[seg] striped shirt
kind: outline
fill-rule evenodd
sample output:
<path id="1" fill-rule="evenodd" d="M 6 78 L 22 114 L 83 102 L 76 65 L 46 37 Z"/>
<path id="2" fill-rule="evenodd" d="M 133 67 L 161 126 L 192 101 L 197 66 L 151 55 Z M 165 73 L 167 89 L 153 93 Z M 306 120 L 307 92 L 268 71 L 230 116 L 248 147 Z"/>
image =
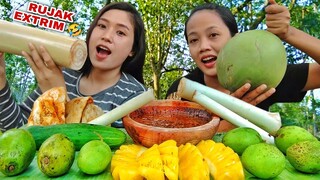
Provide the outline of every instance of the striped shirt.
<path id="1" fill-rule="evenodd" d="M 34 101 L 42 94 L 41 90 L 38 88 L 33 91 L 26 99 L 22 104 L 17 104 L 14 100 L 10 89 L 8 83 L 0 92 L 0 130 L 3 131 L 13 128 L 22 126 L 27 123 L 28 118 L 31 112 Z M 106 89 L 96 94 L 92 95 L 95 104 L 102 108 L 105 113 L 117 107 L 127 101 L 147 90 L 145 87 L 132 76 L 130 74 L 122 73 L 120 80 L 113 86 Z M 66 84 L 67 89 L 67 93 L 70 99 L 78 97 L 84 97 L 85 95 L 81 94 L 79 88 L 79 83 L 82 76 L 80 72 L 68 69 L 64 69 L 63 72 Z M 122 121 L 118 120 L 111 125 L 117 127 L 122 127 Z"/>

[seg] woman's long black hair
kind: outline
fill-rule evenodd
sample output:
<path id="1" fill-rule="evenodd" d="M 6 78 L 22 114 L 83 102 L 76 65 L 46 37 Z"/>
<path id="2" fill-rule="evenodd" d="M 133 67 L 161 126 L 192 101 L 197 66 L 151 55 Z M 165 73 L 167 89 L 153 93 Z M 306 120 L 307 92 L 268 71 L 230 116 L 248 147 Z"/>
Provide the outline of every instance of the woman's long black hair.
<path id="1" fill-rule="evenodd" d="M 192 16 L 195 13 L 202 10 L 212 10 L 218 13 L 221 18 L 225 24 L 228 28 L 230 32 L 231 37 L 238 33 L 238 27 L 234 16 L 230 10 L 226 7 L 217 4 L 211 3 L 208 3 L 201 5 L 192 10 L 186 22 L 185 21 L 185 26 L 184 33 L 186 41 L 189 42 L 188 39 L 186 29 L 187 31 L 187 25 L 189 21 L 189 20 Z"/>

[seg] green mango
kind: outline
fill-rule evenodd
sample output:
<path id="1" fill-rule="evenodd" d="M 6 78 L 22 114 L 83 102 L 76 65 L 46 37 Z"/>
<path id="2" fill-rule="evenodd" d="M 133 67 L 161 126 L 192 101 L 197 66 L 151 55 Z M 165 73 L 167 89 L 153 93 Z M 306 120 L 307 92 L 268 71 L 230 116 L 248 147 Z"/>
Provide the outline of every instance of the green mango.
<path id="1" fill-rule="evenodd" d="M 68 172 L 70 169 L 73 163 L 75 156 L 75 147 L 73 143 L 66 135 L 59 133 L 51 136 L 43 142 L 39 149 L 38 155 L 37 158 L 37 163 L 40 170 L 46 175 L 50 177 L 55 177 L 60 176 Z"/>
<path id="2" fill-rule="evenodd" d="M 0 137 L 0 170 L 4 175 L 8 176 L 12 176 L 17 175 L 21 173 L 28 168 L 34 157 L 36 152 L 36 145 L 35 141 L 33 137 L 27 130 L 21 129 L 10 129 L 2 134 Z"/>
<path id="3" fill-rule="evenodd" d="M 305 129 L 301 127 L 297 126 L 283 126 L 285 127 L 281 127 L 277 132 L 275 136 L 275 144 L 279 150 L 285 154 L 286 154 L 287 148 L 296 143 L 299 142 L 308 140 L 317 141 L 317 138 L 315 137 L 309 132 Z"/>
<path id="4" fill-rule="evenodd" d="M 222 139 L 222 143 L 231 148 L 239 155 L 241 156 L 244 150 L 249 146 L 255 144 L 264 142 L 260 134 L 255 130 L 251 128 L 247 127 L 238 127 L 227 132 Z"/>
<path id="5" fill-rule="evenodd" d="M 296 143 L 289 147 L 287 150 L 286 155 L 287 153 L 287 158 L 291 165 L 296 169 L 301 172 L 308 173 L 316 173 L 320 172 L 320 142 L 318 141 L 302 141 L 297 143 Z"/>
<path id="6" fill-rule="evenodd" d="M 244 151 L 241 157 L 241 161 L 245 169 L 257 177 L 263 179 L 275 178 L 276 177 L 285 169 L 286 163 L 286 159 L 282 152 L 273 145 L 265 143 L 257 143 L 259 144 L 254 144 L 247 147 Z"/>

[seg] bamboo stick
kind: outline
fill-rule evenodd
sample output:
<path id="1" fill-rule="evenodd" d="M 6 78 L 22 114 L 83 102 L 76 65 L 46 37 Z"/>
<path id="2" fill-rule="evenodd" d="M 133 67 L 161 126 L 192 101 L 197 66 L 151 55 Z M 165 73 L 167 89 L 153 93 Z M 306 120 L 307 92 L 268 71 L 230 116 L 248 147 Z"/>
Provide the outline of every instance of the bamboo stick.
<path id="1" fill-rule="evenodd" d="M 120 119 L 126 115 L 132 112 L 155 99 L 154 94 L 152 89 L 149 89 L 149 90 L 135 97 L 121 105 L 110 111 L 104 114 L 89 122 L 87 123 L 92 124 L 105 125 L 109 125 L 115 121 Z"/>
<path id="2" fill-rule="evenodd" d="M 190 80 L 186 78 L 182 78 L 179 85 L 177 94 L 185 99 L 192 100 L 196 90 L 197 91 L 207 96 L 223 106 L 229 109 L 235 113 L 243 117 L 259 127 L 272 135 L 275 135 L 277 131 L 281 128 L 281 121 L 279 113 L 270 113 L 264 110 L 250 104 L 232 96 L 219 91 L 201 84 Z M 225 119 L 228 121 L 230 119 Z"/>
<path id="3" fill-rule="evenodd" d="M 210 111 L 221 117 L 223 119 L 227 120 L 231 123 L 237 126 L 242 127 L 247 127 L 255 129 L 260 135 L 261 135 L 262 139 L 266 141 L 266 143 L 273 144 L 274 142 L 274 137 L 270 135 L 264 130 L 257 126 L 235 113 L 220 104 L 201 93 L 197 91 L 196 90 L 192 98 L 192 101 L 194 101 L 205 107 Z"/>
<path id="4" fill-rule="evenodd" d="M 26 26 L 2 20 L 0 20 L 0 51 L 12 54 L 21 55 L 21 52 L 24 51 L 30 53 L 30 51 L 28 47 L 28 43 L 32 43 L 38 48 L 41 44 L 45 47 L 55 63 L 60 66 L 65 67 L 76 70 L 79 70 L 83 65 L 87 57 L 87 48 L 86 43 L 82 40 L 73 38 L 63 35 L 56 33 L 46 31 L 39 29 Z"/>

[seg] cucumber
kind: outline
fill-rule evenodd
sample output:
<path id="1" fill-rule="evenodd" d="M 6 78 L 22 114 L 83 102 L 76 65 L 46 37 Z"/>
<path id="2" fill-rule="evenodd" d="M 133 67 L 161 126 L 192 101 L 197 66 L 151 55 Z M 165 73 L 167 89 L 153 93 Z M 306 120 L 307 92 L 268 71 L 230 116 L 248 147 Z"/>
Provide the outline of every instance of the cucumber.
<path id="1" fill-rule="evenodd" d="M 88 142 L 92 140 L 102 140 L 108 144 L 112 149 L 117 148 L 121 145 L 126 142 L 127 135 L 121 130 L 113 127 L 100 125 L 81 123 L 72 123 L 68 124 L 61 124 L 46 126 L 28 126 L 22 127 L 27 130 L 31 133 L 34 138 L 36 143 L 37 149 L 39 149 L 42 143 L 48 138 L 54 134 L 61 133 L 65 134 L 70 140 L 74 143 L 76 150 L 80 150 L 83 145 Z"/>

